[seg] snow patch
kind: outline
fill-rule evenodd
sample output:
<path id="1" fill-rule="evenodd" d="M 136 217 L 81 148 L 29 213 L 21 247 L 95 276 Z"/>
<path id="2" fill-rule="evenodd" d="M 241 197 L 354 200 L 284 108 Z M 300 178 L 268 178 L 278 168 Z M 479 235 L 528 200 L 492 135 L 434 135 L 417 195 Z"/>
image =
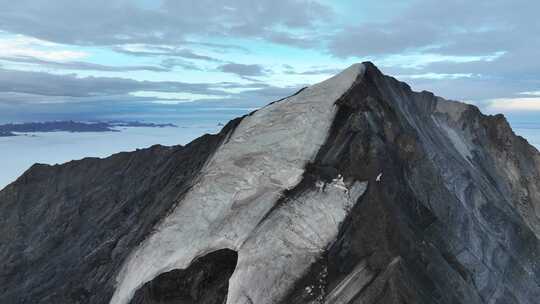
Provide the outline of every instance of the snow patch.
<path id="1" fill-rule="evenodd" d="M 323 193 L 315 189 L 305 192 L 299 197 L 292 198 L 281 208 L 275 212 L 254 233 L 241 248 L 237 267 L 229 282 L 228 304 L 247 304 L 251 303 L 266 304 L 276 303 L 286 295 L 289 286 L 293 285 L 300 276 L 307 271 L 314 261 L 321 255 L 323 251 L 337 236 L 339 232 L 339 225 L 345 218 L 367 187 L 367 183 L 356 182 L 349 188 L 344 185 L 346 192 L 340 187 L 327 187 Z M 355 193 L 351 197 L 348 193 Z"/>

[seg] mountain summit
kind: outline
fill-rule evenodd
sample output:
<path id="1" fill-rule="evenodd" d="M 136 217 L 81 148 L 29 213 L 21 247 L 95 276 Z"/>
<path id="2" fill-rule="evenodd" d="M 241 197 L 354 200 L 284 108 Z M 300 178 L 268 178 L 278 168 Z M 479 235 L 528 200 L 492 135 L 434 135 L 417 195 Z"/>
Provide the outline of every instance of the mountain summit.
<path id="1" fill-rule="evenodd" d="M 35 165 L 0 193 L 0 231 L 4 232 L 0 246 L 0 303 L 202 303 L 206 304 L 335 303 L 345 304 L 406 303 L 537 303 L 540 295 L 540 153 L 522 138 L 515 135 L 502 115 L 486 116 L 473 106 L 440 98 L 428 92 L 413 92 L 408 85 L 381 73 L 372 63 L 355 64 L 334 77 L 228 123 L 218 135 L 205 135 L 185 146 L 156 147 L 99 159 L 90 158 L 55 166 Z"/>

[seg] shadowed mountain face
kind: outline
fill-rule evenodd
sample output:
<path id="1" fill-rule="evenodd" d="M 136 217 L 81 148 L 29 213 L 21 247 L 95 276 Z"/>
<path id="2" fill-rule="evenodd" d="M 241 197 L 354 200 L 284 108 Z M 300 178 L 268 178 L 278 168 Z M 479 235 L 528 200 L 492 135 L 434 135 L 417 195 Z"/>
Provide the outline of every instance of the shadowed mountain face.
<path id="1" fill-rule="evenodd" d="M 523 139 L 514 134 L 502 116 L 483 116 L 476 107 L 439 98 L 428 92 L 413 93 L 409 86 L 381 73 L 370 63 L 355 65 L 336 76 L 228 124 L 219 135 L 206 135 L 184 147 L 155 147 L 130 153 L 121 153 L 105 159 L 87 159 L 58 166 L 36 165 L 0 193 L 0 230 L 4 233 L 0 248 L 0 303 L 207 303 L 249 304 L 280 303 L 536 303 L 540 295 L 540 153 Z"/>
<path id="2" fill-rule="evenodd" d="M 223 249 L 208 254 L 202 257 L 197 259 L 185 270 L 173 270 L 160 275 L 140 288 L 135 294 L 130 304 L 161 304 L 165 303 L 186 304 L 193 304 L 197 303 L 206 304 L 222 304 L 226 298 L 228 289 L 228 280 L 235 268 L 237 261 L 237 252 L 227 249 Z"/>

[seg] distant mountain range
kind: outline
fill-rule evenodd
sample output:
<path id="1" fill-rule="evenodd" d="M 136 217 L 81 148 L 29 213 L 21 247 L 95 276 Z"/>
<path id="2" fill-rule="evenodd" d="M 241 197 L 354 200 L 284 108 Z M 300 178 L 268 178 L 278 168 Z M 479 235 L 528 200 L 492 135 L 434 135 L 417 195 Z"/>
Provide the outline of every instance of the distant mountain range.
<path id="1" fill-rule="evenodd" d="M 11 132 L 7 131 L 0 131 L 0 137 L 6 137 L 17 136 L 17 135 Z"/>
<path id="2" fill-rule="evenodd" d="M 176 125 L 168 123 L 164 124 L 160 124 L 135 121 L 120 121 L 116 120 L 114 121 L 84 122 L 72 121 L 52 121 L 46 122 L 14 123 L 0 125 L 0 137 L 16 136 L 20 133 L 49 132 L 65 131 L 70 132 L 119 132 L 118 127 L 151 127 L 155 128 L 172 127 L 177 127 Z"/>

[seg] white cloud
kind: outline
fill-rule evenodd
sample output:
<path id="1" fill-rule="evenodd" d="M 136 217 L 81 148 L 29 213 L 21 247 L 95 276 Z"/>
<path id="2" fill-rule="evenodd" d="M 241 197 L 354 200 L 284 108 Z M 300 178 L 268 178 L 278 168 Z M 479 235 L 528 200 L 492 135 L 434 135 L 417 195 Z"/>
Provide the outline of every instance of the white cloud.
<path id="1" fill-rule="evenodd" d="M 490 112 L 510 112 L 517 111 L 515 112 L 530 111 L 540 111 L 540 97 L 531 97 L 527 98 L 506 98 L 496 99 L 490 100 L 487 109 Z"/>
<path id="2" fill-rule="evenodd" d="M 61 45 L 22 35 L 14 35 L 12 36 L 8 36 L 0 37 L 0 57 L 30 57 L 44 60 L 63 61 L 75 60 L 87 57 L 88 53 L 81 51 L 76 51 L 65 49 Z"/>
<path id="3" fill-rule="evenodd" d="M 190 102 L 201 99 L 215 99 L 224 98 L 224 96 L 219 96 L 203 94 L 197 94 L 185 92 L 166 92 L 144 91 L 139 91 L 129 94 L 137 97 L 146 97 L 150 99 L 155 103 L 166 104 L 175 104 L 187 102 Z"/>
<path id="4" fill-rule="evenodd" d="M 521 92 L 520 95 L 535 96 L 540 96 L 540 91 L 530 91 L 526 92 Z"/>
<path id="5" fill-rule="evenodd" d="M 436 80 L 449 79 L 470 78 L 476 76 L 470 73 L 424 73 L 422 74 L 402 75 L 398 76 L 401 78 L 420 79 L 434 79 Z"/>
<path id="6" fill-rule="evenodd" d="M 368 57 L 368 59 L 375 61 L 381 66 L 392 67 L 398 67 L 414 69 L 421 69 L 433 63 L 460 63 L 483 62 L 491 62 L 499 58 L 505 54 L 505 51 L 500 51 L 489 54 L 480 56 L 478 55 L 444 55 L 433 53 L 409 53 L 395 54 L 384 56 L 376 56 L 372 58 Z"/>

